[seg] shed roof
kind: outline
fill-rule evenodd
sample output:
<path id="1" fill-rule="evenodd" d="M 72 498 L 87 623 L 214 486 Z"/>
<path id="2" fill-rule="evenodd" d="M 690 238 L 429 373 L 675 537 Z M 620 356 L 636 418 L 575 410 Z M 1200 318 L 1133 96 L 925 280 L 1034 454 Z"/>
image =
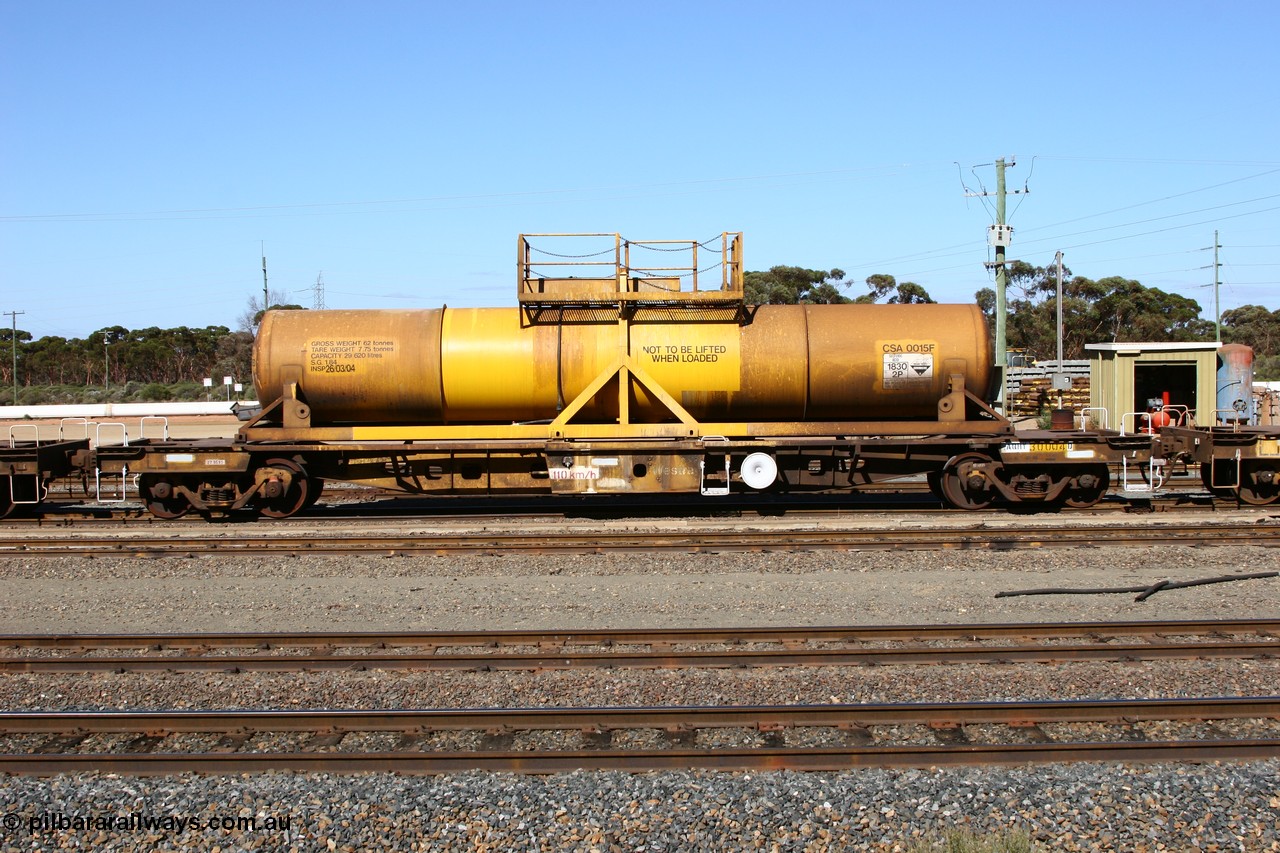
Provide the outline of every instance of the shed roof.
<path id="1" fill-rule="evenodd" d="M 1103 343 L 1085 344 L 1085 350 L 1108 352 L 1159 352 L 1182 351 L 1213 351 L 1219 349 L 1224 345 L 1220 342 L 1109 342 Z"/>

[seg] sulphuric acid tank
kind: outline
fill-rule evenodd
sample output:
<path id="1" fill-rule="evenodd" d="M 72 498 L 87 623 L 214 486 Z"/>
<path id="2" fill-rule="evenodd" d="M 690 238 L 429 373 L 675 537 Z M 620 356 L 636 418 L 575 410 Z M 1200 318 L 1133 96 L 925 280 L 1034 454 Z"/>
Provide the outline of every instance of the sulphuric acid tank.
<path id="1" fill-rule="evenodd" d="M 984 319 L 976 305 L 764 305 L 750 310 L 749 322 L 700 321 L 686 313 L 622 324 L 601 322 L 526 324 L 519 308 L 449 308 L 414 310 L 269 311 L 263 318 L 254 349 L 254 381 L 264 402 L 278 398 L 285 383 L 296 382 L 311 410 L 312 423 L 415 424 L 506 423 L 552 419 L 605 371 L 625 357 L 700 421 L 800 421 L 934 419 L 951 374 L 963 374 L 966 388 L 980 397 L 987 393 L 993 363 Z M 664 419 L 667 411 L 638 387 L 629 413 L 633 422 Z M 582 414 L 608 420 L 608 394 Z"/>

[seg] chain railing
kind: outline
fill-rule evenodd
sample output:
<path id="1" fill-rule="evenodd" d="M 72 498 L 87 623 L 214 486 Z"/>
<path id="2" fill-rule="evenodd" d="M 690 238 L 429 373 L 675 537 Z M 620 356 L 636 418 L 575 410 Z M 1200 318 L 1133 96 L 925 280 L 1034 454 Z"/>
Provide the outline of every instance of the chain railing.
<path id="1" fill-rule="evenodd" d="M 555 285 L 575 286 L 596 291 L 601 296 L 652 290 L 656 299 L 667 294 L 703 294 L 740 299 L 743 292 L 742 234 L 738 232 L 725 232 L 705 241 L 679 240 L 629 240 L 616 233 L 579 234 L 549 233 L 520 235 L 518 242 L 518 292 L 522 298 L 554 297 Z M 581 245 L 584 240 L 609 241 L 613 244 L 593 251 L 567 251 L 570 240 Z M 661 253 L 665 255 L 686 254 L 688 262 L 646 262 L 643 252 Z M 720 269 L 719 281 L 707 287 L 706 273 Z M 707 251 L 720 255 L 711 264 L 705 264 Z M 565 245 L 566 251 L 554 251 L 548 244 L 558 249 Z M 537 239 L 541 245 L 535 246 L 531 241 Z"/>

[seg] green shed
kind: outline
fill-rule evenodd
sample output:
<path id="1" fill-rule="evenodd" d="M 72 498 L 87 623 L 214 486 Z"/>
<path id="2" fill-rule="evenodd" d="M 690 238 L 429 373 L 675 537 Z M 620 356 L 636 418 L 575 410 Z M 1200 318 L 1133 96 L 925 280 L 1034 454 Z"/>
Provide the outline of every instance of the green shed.
<path id="1" fill-rule="evenodd" d="M 1106 410 L 1106 426 L 1133 433 L 1140 425 L 1134 413 L 1146 413 L 1150 400 L 1159 400 L 1171 407 L 1170 414 L 1176 414 L 1184 406 L 1198 425 L 1210 425 L 1215 422 L 1216 388 L 1218 364 L 1217 353 L 1222 344 L 1215 342 L 1115 342 L 1084 345 L 1090 356 L 1090 407 Z M 1093 417 L 1095 423 L 1102 425 L 1102 415 Z"/>

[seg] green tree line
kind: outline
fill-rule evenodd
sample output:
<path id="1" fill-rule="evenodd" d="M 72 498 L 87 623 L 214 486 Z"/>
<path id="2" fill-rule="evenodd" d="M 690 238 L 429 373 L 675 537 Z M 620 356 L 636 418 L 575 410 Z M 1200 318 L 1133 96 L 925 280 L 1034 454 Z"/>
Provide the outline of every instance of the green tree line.
<path id="1" fill-rule="evenodd" d="M 144 398 L 159 399 L 174 395 L 176 386 L 190 385 L 187 396 L 203 396 L 202 378 L 232 376 L 249 386 L 253 327 L 262 312 L 252 303 L 239 331 L 222 326 L 130 329 L 117 325 L 100 329 L 83 338 L 35 337 L 17 329 L 17 384 L 20 389 L 63 387 L 118 389 L 109 399 L 122 399 L 120 392 L 131 387 L 147 389 Z M 1063 271 L 1064 356 L 1072 360 L 1086 357 L 1085 344 L 1116 341 L 1213 341 L 1214 324 L 1201 318 L 1197 301 L 1117 276 L 1094 280 Z M 746 300 L 751 304 L 934 303 L 923 286 L 882 273 L 865 279 L 866 291 L 855 296 L 845 294 L 851 285 L 842 269 L 816 270 L 795 266 L 776 266 L 768 270 L 745 273 Z M 1009 269 L 1007 344 L 1043 359 L 1054 357 L 1056 350 L 1056 281 L 1053 269 L 1014 262 Z M 1250 345 L 1255 351 L 1255 373 L 1260 380 L 1280 379 L 1280 311 L 1250 304 L 1222 313 L 1222 340 Z M 0 329 L 0 387 L 13 387 L 12 329 Z M 993 327 L 995 292 L 983 287 L 974 297 Z M 21 402 L 44 402 L 35 394 L 20 395 Z M 277 303 L 272 308 L 301 308 Z"/>
<path id="2" fill-rule="evenodd" d="M 131 329 L 116 325 L 95 331 L 83 338 L 47 336 L 36 339 L 25 330 L 17 330 L 16 383 L 20 389 L 69 386 L 125 389 L 129 386 L 151 386 L 151 396 L 165 396 L 160 387 L 195 383 L 203 390 L 202 378 L 215 377 L 218 385 L 227 374 L 247 384 L 250 380 L 253 333 L 231 330 L 224 326 Z M 14 386 L 13 358 L 0 358 L 0 387 Z M 0 330 L 0 355 L 12 356 L 14 332 L 12 328 Z M 35 402 L 30 394 L 26 402 Z"/>
<path id="3" fill-rule="evenodd" d="M 1143 285 L 1138 281 L 1117 276 L 1093 280 L 1063 269 L 1063 350 L 1065 359 L 1086 359 L 1085 344 L 1124 341 L 1206 342 L 1215 340 L 1215 323 L 1201 317 L 1201 305 L 1194 299 Z M 1057 270 L 1016 261 L 1010 264 L 1007 292 L 1007 338 L 1009 347 L 1023 348 L 1040 360 L 1056 357 Z M 1254 349 L 1255 376 L 1261 381 L 1280 379 L 1280 310 L 1272 311 L 1255 304 L 1224 311 L 1220 318 L 1222 342 L 1247 344 Z M 974 295 L 990 324 L 994 322 L 995 291 L 984 287 Z"/>
<path id="4" fill-rule="evenodd" d="M 1064 358 L 1086 359 L 1085 344 L 1122 341 L 1214 341 L 1215 323 L 1201 318 L 1201 306 L 1193 299 L 1142 285 L 1138 281 L 1117 276 L 1094 280 L 1063 270 L 1063 326 Z M 867 292 L 851 297 L 842 292 L 850 287 L 841 269 L 827 271 L 777 265 L 769 270 L 744 273 L 745 298 L 750 304 L 927 303 L 935 302 L 923 287 L 913 282 L 898 282 L 893 275 L 875 274 L 865 280 Z M 1010 264 L 1007 291 L 1006 346 L 1025 350 L 1040 360 L 1056 358 L 1057 270 L 1016 261 Z M 1280 312 L 1253 304 L 1222 312 L 1221 321 L 1223 342 L 1247 344 L 1254 349 L 1256 377 L 1261 381 L 1280 380 Z M 975 292 L 976 301 L 993 331 L 996 295 L 991 287 Z"/>
<path id="5" fill-rule="evenodd" d="M 0 399 L 9 402 L 1 389 L 18 387 L 17 402 L 21 404 L 186 400 L 204 400 L 207 392 L 202 379 L 213 378 L 217 393 L 222 394 L 223 377 L 232 376 L 253 397 L 251 370 L 254 332 L 265 311 L 257 297 L 252 296 L 239 320 L 240 328 L 234 331 L 225 326 L 129 329 L 118 325 L 102 328 L 82 338 L 48 336 L 37 339 L 23 329 L 16 330 L 16 384 L 14 377 L 14 329 L 0 329 Z M 271 291 L 269 307 L 274 310 L 304 310 L 302 305 L 288 303 L 286 293 Z"/>

